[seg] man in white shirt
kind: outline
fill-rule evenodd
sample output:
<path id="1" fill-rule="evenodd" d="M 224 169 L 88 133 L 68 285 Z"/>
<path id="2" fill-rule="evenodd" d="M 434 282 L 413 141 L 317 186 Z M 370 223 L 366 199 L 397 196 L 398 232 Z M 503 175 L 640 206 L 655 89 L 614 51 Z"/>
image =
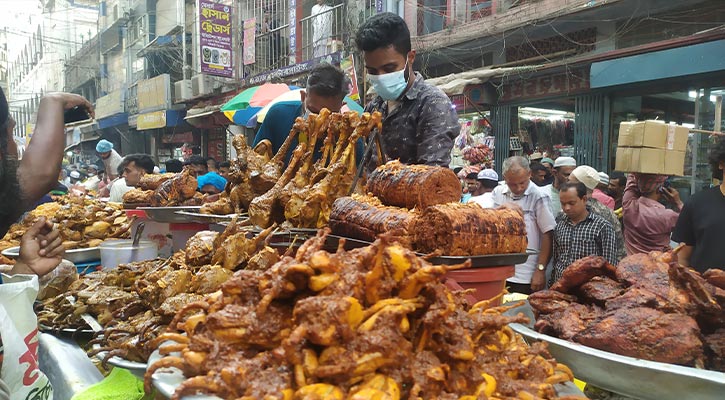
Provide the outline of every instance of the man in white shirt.
<path id="1" fill-rule="evenodd" d="M 539 254 L 530 256 L 525 263 L 515 265 L 515 275 L 507 280 L 508 291 L 528 294 L 544 289 L 546 280 L 546 267 L 551 256 L 552 248 L 552 233 L 556 225 L 555 220 L 550 208 L 551 197 L 531 182 L 531 171 L 529 162 L 525 157 L 515 156 L 505 160 L 502 167 L 504 179 L 506 183 L 495 188 L 493 192 L 494 206 L 499 206 L 512 204 L 522 209 L 527 230 L 528 248 L 538 250 Z"/>
<path id="2" fill-rule="evenodd" d="M 478 184 L 477 189 L 468 200 L 468 202 L 474 202 L 478 204 L 483 208 L 494 208 L 493 190 L 497 187 L 499 178 L 497 173 L 492 169 L 483 169 L 477 175 Z"/>
<path id="3" fill-rule="evenodd" d="M 313 32 L 313 57 L 320 57 L 327 54 L 327 43 L 332 34 L 332 7 L 324 3 L 326 0 L 316 0 L 316 4 L 312 8 L 311 12 Z"/>

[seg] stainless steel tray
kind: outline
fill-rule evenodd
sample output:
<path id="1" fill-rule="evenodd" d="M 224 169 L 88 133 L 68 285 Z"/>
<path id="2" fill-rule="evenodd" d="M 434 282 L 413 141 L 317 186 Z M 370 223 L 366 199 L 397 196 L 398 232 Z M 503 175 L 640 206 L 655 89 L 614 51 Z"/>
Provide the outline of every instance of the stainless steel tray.
<path id="1" fill-rule="evenodd" d="M 192 222 L 209 223 L 230 222 L 236 217 L 240 219 L 247 218 L 247 214 L 233 214 L 223 215 L 205 214 L 197 212 L 187 211 L 183 210 L 181 211 L 176 211 L 176 214 L 184 216 L 189 218 Z"/>
<path id="2" fill-rule="evenodd" d="M 708 400 L 723 399 L 725 392 L 725 373 L 643 360 L 607 352 L 539 333 L 531 329 L 535 320 L 533 311 L 527 301 L 525 305 L 506 311 L 507 315 L 525 314 L 531 321 L 529 326 L 515 323 L 510 325 L 512 329 L 530 341 L 546 341 L 551 354 L 560 362 L 569 366 L 578 379 L 618 394 L 644 400 L 664 400 L 689 399 Z"/>
<path id="3" fill-rule="evenodd" d="M 534 250 L 527 250 L 526 253 L 497 254 L 489 255 L 465 256 L 437 256 L 426 258 L 429 262 L 435 265 L 452 265 L 461 264 L 470 258 L 471 262 L 471 268 L 479 268 L 503 266 L 510 266 L 525 263 L 529 256 L 537 254 L 538 252 Z M 421 257 L 425 257 L 426 255 L 420 253 L 416 253 Z"/>
<path id="4" fill-rule="evenodd" d="M 198 212 L 202 206 L 179 206 L 177 207 L 138 207 L 137 210 L 144 211 L 149 219 L 156 222 L 165 223 L 183 223 L 194 222 L 194 220 L 189 216 L 177 214 L 178 211 Z"/>
<path id="5" fill-rule="evenodd" d="M 76 264 L 100 260 L 100 247 L 90 247 L 86 248 L 65 250 L 63 258 Z M 19 246 L 4 249 L 1 254 L 12 259 L 17 259 L 19 256 Z"/>

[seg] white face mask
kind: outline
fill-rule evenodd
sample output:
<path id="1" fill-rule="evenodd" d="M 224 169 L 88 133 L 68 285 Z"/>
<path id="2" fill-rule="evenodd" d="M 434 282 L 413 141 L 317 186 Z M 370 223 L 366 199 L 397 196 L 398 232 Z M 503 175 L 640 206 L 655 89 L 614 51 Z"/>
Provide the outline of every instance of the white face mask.
<path id="1" fill-rule="evenodd" d="M 368 75 L 368 79 L 373 86 L 376 93 L 384 100 L 394 100 L 398 99 L 406 88 L 408 83 L 405 78 L 405 72 L 407 69 L 408 63 L 407 58 L 405 66 L 402 70 L 385 74 L 375 75 Z"/>
<path id="2" fill-rule="evenodd" d="M 312 112 L 303 105 L 305 110 L 302 116 L 303 119 L 307 120 L 311 113 Z"/>

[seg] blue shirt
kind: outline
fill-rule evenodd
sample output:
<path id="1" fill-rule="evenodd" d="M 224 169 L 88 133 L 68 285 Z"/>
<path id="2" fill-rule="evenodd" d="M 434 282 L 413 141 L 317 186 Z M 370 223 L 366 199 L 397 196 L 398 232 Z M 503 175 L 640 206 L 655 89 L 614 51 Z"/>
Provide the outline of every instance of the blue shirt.
<path id="1" fill-rule="evenodd" d="M 304 113 L 301 101 L 286 101 L 274 104 L 268 111 L 263 122 L 256 135 L 253 142 L 253 147 L 265 139 L 269 140 L 272 144 L 273 154 L 277 153 L 286 139 L 287 139 L 297 117 L 302 117 Z M 356 161 L 359 165 L 363 154 L 363 142 L 361 138 L 356 144 Z M 299 143 L 298 137 L 295 137 L 284 159 L 287 166 L 293 151 Z M 321 157 L 321 151 L 325 137 L 320 137 L 317 142 L 316 146 L 315 161 Z"/>

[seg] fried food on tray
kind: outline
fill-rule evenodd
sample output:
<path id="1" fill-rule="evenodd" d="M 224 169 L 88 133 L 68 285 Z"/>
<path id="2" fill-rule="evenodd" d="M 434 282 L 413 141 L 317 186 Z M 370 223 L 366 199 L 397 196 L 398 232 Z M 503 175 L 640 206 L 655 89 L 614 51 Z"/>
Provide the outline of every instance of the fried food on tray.
<path id="1" fill-rule="evenodd" d="M 137 188 L 134 188 L 127 192 L 123 196 L 123 204 L 138 204 L 149 205 L 153 196 L 154 192 L 153 190 L 145 190 Z"/>
<path id="2" fill-rule="evenodd" d="M 180 174 L 175 174 L 173 178 L 163 181 L 154 192 L 151 198 L 151 206 L 156 207 L 161 207 L 178 206 L 188 200 L 193 198 L 197 192 L 197 181 L 190 166 L 186 166 Z"/>
<path id="3" fill-rule="evenodd" d="M 565 270 L 561 278 L 550 290 L 532 294 L 529 300 L 538 318 L 535 327 L 538 331 L 599 349 L 642 359 L 725 371 L 722 359 L 721 335 L 725 327 L 725 290 L 717 286 L 719 273 L 709 271 L 702 275 L 677 264 L 673 252 L 629 255 L 614 268 L 600 257 L 588 257 L 578 260 Z"/>
<path id="4" fill-rule="evenodd" d="M 120 205 L 72 196 L 60 196 L 57 201 L 42 204 L 27 214 L 20 223 L 13 224 L 2 240 L 2 249 L 19 245 L 20 238 L 39 217 L 44 216 L 58 227 L 63 244 L 66 250 L 81 248 L 96 247 L 100 241 L 111 238 L 128 238 L 132 219 L 127 218 Z"/>
<path id="5" fill-rule="evenodd" d="M 508 307 L 488 308 L 488 301 L 469 306 L 459 293 L 452 293 L 439 279 L 450 269 L 467 266 L 433 266 L 406 249 L 384 238 L 365 248 L 331 253 L 322 249 L 329 230 L 322 230 L 316 237 L 305 242 L 294 257 L 285 257 L 267 270 L 239 270 L 215 293 L 180 310 L 169 325 L 169 331 L 159 336 L 153 343 L 165 357 L 149 366 L 145 375 L 145 389 L 150 393 L 153 374 L 163 374 L 162 368 L 177 367 L 187 378 L 176 390 L 172 400 L 195 394 L 215 395 L 225 399 L 251 398 L 348 399 L 409 399 L 556 398 L 554 384 L 573 380 L 571 370 L 551 358 L 545 344 L 537 343 L 530 347 L 508 327 L 508 323 L 526 321 L 525 316 L 501 316 Z"/>
<path id="6" fill-rule="evenodd" d="M 142 190 L 149 190 L 153 191 L 157 189 L 162 183 L 175 177 L 177 175 L 174 173 L 165 173 L 163 174 L 146 174 L 140 179 L 139 184 L 139 188 Z"/>
<path id="7" fill-rule="evenodd" d="M 456 175 L 451 169 L 437 166 L 419 165 L 410 165 L 402 164 L 397 160 L 393 160 L 379 167 L 370 174 L 365 190 L 380 199 L 383 204 L 411 209 L 418 209 L 423 210 L 432 205 L 460 202 L 462 191 L 460 181 Z"/>

